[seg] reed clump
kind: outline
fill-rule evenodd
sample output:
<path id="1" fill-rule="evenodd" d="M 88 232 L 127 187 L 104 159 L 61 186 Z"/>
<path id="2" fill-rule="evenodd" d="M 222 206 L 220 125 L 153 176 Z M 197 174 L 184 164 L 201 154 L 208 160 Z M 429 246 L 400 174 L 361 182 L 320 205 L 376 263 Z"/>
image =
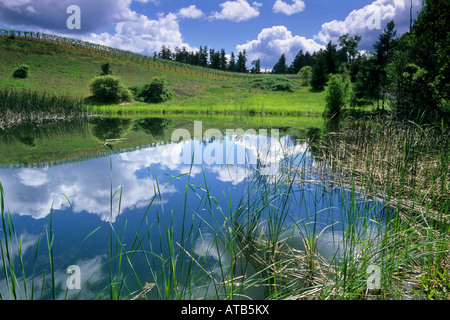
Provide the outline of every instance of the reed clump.
<path id="1" fill-rule="evenodd" d="M 387 298 L 416 299 L 448 299 L 449 294 L 450 240 L 450 135 L 444 124 L 436 125 L 395 120 L 388 117 L 378 117 L 346 123 L 339 130 L 326 133 L 319 143 L 320 156 L 316 170 L 337 189 L 358 192 L 369 198 L 381 201 L 386 208 L 390 208 L 392 215 L 385 223 L 384 232 L 376 245 L 376 256 L 378 263 L 383 268 L 381 297 Z M 346 264 L 346 276 L 350 275 L 349 270 L 351 264 Z"/>
<path id="2" fill-rule="evenodd" d="M 39 122 L 52 119 L 61 120 L 69 120 L 86 116 L 84 109 L 84 99 L 79 97 L 74 97 L 67 94 L 55 94 L 24 89 L 19 90 L 8 88 L 0 88 L 0 128 L 8 128 L 9 126 L 24 122 Z"/>
<path id="3" fill-rule="evenodd" d="M 330 168 L 335 180 L 350 181 L 357 181 L 360 186 L 370 192 L 377 192 L 380 197 L 394 205 L 400 203 L 403 208 L 421 212 L 432 210 L 436 212 L 443 208 L 448 208 L 450 200 L 450 133 L 444 126 L 428 125 L 397 121 L 383 117 L 350 124 L 347 128 L 327 134 L 321 143 L 322 156 L 323 164 Z"/>

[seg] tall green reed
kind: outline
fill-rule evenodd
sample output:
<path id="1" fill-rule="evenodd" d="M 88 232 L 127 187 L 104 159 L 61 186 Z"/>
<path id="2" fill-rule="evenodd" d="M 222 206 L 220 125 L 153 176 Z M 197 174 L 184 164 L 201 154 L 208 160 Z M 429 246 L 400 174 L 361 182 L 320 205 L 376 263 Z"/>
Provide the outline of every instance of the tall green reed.
<path id="1" fill-rule="evenodd" d="M 45 92 L 33 91 L 25 89 L 20 90 L 2 87 L 0 90 L 0 127 L 5 128 L 14 124 L 26 121 L 41 121 L 45 119 L 71 119 L 81 117 L 85 115 L 84 108 L 84 98 L 74 97 L 68 94 L 60 95 Z"/>

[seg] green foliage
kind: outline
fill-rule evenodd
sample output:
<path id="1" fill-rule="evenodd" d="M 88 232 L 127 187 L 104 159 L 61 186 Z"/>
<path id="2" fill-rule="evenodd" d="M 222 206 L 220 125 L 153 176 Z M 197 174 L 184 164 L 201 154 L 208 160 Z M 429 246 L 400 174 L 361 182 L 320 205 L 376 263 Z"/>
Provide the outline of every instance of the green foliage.
<path id="1" fill-rule="evenodd" d="M 331 74 L 325 91 L 326 107 L 325 113 L 329 115 L 336 116 L 340 114 L 342 108 L 348 103 L 351 93 L 351 84 L 348 78 L 338 74 L 337 75 Z"/>
<path id="2" fill-rule="evenodd" d="M 29 120 L 36 121 L 44 119 L 57 117 L 61 119 L 67 119 L 77 117 L 82 117 L 84 113 L 83 109 L 84 105 L 84 99 L 67 95 L 60 95 L 29 90 L 19 90 L 7 88 L 0 88 L 0 128 L 7 127 L 15 122 L 27 121 Z"/>
<path id="3" fill-rule="evenodd" d="M 377 69 L 375 63 L 375 58 L 364 56 L 360 58 L 360 65 L 359 70 L 356 76 L 355 81 L 353 88 L 354 90 L 354 94 L 352 104 L 355 106 L 367 105 L 372 103 L 377 100 L 379 96 L 378 83 Z"/>
<path id="4" fill-rule="evenodd" d="M 30 66 L 26 65 L 27 64 L 22 64 L 15 69 L 13 73 L 13 77 L 16 78 L 24 79 L 30 76 Z"/>
<path id="5" fill-rule="evenodd" d="M 96 77 L 91 81 L 90 86 L 92 97 L 95 101 L 105 103 L 111 103 L 128 102 L 132 100 L 132 96 L 130 92 L 125 85 L 124 85 L 119 77 L 111 75 L 101 76 Z"/>
<path id="6" fill-rule="evenodd" d="M 99 75 L 104 76 L 109 75 L 113 75 L 113 74 L 111 67 L 111 63 L 109 62 L 105 62 L 107 63 L 103 63 L 101 66 L 102 73 Z"/>
<path id="7" fill-rule="evenodd" d="M 325 85 L 326 85 L 328 78 L 327 70 L 327 66 L 324 55 L 320 55 L 317 60 L 312 70 L 311 83 L 312 88 L 315 90 L 323 90 Z"/>
<path id="8" fill-rule="evenodd" d="M 283 53 L 279 60 L 274 66 L 272 70 L 272 73 L 275 74 L 285 74 L 287 73 L 287 69 L 285 53 L 284 55 Z"/>
<path id="9" fill-rule="evenodd" d="M 397 115 L 405 117 L 414 117 L 418 114 L 425 112 L 428 119 L 440 121 L 441 118 L 450 125 L 450 111 L 448 107 L 450 96 L 450 83 L 447 78 L 450 73 L 450 64 L 448 58 L 450 54 L 450 28 L 448 22 L 450 18 L 450 14 L 447 9 L 449 4 L 448 0 L 423 0 L 423 8 L 410 32 L 403 35 L 399 40 L 395 51 L 386 69 L 390 81 L 388 89 L 390 96 L 394 97 L 392 106 Z"/>
<path id="10" fill-rule="evenodd" d="M 278 91 L 293 92 L 295 88 L 294 82 L 286 77 L 282 76 L 267 76 L 269 77 L 264 77 L 252 79 L 247 81 L 244 85 L 253 88 L 258 88 L 262 90 L 271 91 Z"/>
<path id="11" fill-rule="evenodd" d="M 173 93 L 167 86 L 167 79 L 163 77 L 153 77 L 150 83 L 145 84 L 142 86 L 136 86 L 130 87 L 131 92 L 132 92 L 135 99 L 139 101 L 150 103 L 161 103 L 169 100 L 173 97 Z"/>
<path id="12" fill-rule="evenodd" d="M 133 123 L 133 130 L 143 132 L 148 135 L 158 138 L 162 138 L 173 124 L 173 120 L 162 118 L 149 118 L 145 119 L 141 119 L 137 120 Z"/>
<path id="13" fill-rule="evenodd" d="M 311 82 L 312 74 L 312 67 L 310 66 L 306 66 L 302 68 L 301 69 L 298 73 L 298 74 L 301 78 L 301 82 L 302 86 L 309 86 Z"/>
<path id="14" fill-rule="evenodd" d="M 91 121 L 92 125 L 93 123 L 92 133 L 95 137 L 101 141 L 104 141 L 108 139 L 118 139 L 122 138 L 125 133 L 129 130 L 131 124 L 131 120 L 127 119 L 113 118 L 96 118 Z"/>

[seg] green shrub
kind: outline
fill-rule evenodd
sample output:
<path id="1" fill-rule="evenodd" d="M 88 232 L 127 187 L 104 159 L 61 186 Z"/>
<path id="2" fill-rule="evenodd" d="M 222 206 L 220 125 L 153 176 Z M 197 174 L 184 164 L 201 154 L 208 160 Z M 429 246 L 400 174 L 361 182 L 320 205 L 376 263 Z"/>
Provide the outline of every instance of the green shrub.
<path id="1" fill-rule="evenodd" d="M 249 80 L 245 85 L 252 88 L 258 88 L 262 90 L 273 91 L 281 91 L 294 92 L 294 85 L 293 81 L 283 76 L 268 76 L 266 77 L 257 78 Z"/>
<path id="2" fill-rule="evenodd" d="M 112 71 L 110 62 L 106 62 L 101 65 L 101 69 L 102 71 L 100 75 L 103 76 L 109 75 L 113 75 L 113 73 Z"/>
<path id="3" fill-rule="evenodd" d="M 131 92 L 132 92 L 135 99 L 139 101 L 150 103 L 159 103 L 167 101 L 172 98 L 173 94 L 167 87 L 167 79 L 159 77 L 154 77 L 150 83 L 145 84 L 142 86 L 138 86 L 130 87 Z"/>
<path id="4" fill-rule="evenodd" d="M 329 78 L 325 92 L 325 96 L 326 104 L 325 113 L 329 115 L 338 116 L 341 110 L 348 102 L 351 96 L 351 84 L 349 78 L 343 76 L 338 74 L 330 74 Z"/>
<path id="5" fill-rule="evenodd" d="M 124 85 L 119 77 L 111 75 L 104 76 L 98 76 L 93 79 L 90 84 L 90 88 L 92 95 L 93 99 L 98 102 L 109 103 L 117 103 L 121 102 L 132 101 L 132 96 L 130 92 L 125 85 Z"/>
<path id="6" fill-rule="evenodd" d="M 24 64 L 23 64 L 19 66 L 14 70 L 13 75 L 14 78 L 23 78 L 21 79 L 27 78 L 30 74 L 30 68 L 28 65 Z"/>
<path id="7" fill-rule="evenodd" d="M 298 74 L 301 78 L 301 82 L 302 86 L 309 86 L 311 82 L 312 74 L 312 67 L 310 66 L 304 66 L 298 73 Z"/>

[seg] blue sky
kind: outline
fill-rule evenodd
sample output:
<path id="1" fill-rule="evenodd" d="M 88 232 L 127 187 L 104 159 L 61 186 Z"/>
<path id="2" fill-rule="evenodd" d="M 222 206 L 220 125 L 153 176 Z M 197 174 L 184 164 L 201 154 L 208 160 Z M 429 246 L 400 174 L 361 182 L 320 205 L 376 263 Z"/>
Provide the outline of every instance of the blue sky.
<path id="1" fill-rule="evenodd" d="M 246 50 L 250 61 L 260 58 L 263 68 L 271 68 L 281 55 L 285 53 L 289 64 L 300 50 L 313 52 L 320 49 L 329 41 L 336 43 L 339 36 L 345 33 L 363 36 L 360 50 L 368 50 L 389 21 L 394 20 L 400 34 L 408 29 L 411 0 L 249 0 L 43 0 L 0 0 L 0 27 L 15 29 L 32 30 L 81 38 L 85 40 L 123 49 L 151 55 L 164 44 L 172 49 L 183 46 L 190 50 L 197 50 L 201 45 L 218 50 L 224 48 L 228 53 Z M 69 30 L 66 23 L 69 16 L 66 9 L 71 5 L 80 6 L 81 16 L 81 30 Z M 414 17 L 421 6 L 420 0 L 413 0 Z"/>

